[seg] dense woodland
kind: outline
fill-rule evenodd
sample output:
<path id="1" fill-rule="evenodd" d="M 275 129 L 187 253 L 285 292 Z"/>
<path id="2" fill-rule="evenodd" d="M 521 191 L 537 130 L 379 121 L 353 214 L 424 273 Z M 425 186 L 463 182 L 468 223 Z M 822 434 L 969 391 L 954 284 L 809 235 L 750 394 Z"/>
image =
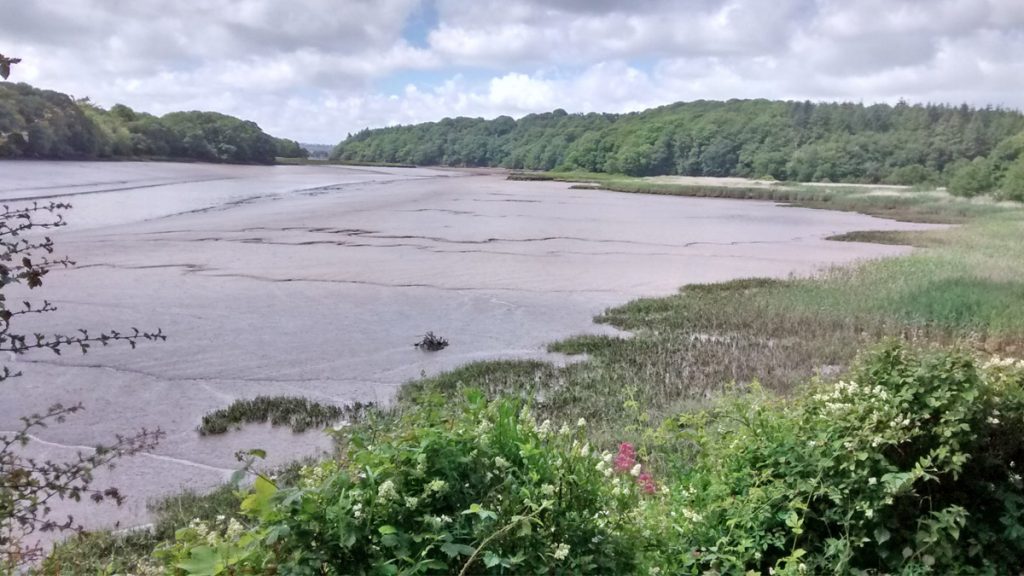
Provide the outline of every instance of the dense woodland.
<path id="1" fill-rule="evenodd" d="M 422 165 L 489 166 L 537 170 L 566 169 L 634 175 L 738 176 L 781 180 L 951 185 L 961 193 L 971 195 L 1010 186 L 1024 196 L 1024 114 L 1011 110 L 938 105 L 822 103 L 756 100 L 682 102 L 632 114 L 569 114 L 562 110 L 515 119 L 505 116 L 489 120 L 474 118 L 447 118 L 438 122 L 361 131 L 337 145 L 332 156 L 342 161 L 408 163 Z"/>
<path id="2" fill-rule="evenodd" d="M 23 83 L 0 83 L 0 158 L 74 159 L 79 158 L 159 158 L 238 163 L 273 163 L 276 157 L 305 157 L 306 153 L 295 141 L 275 138 L 265 133 L 253 122 L 214 112 L 175 112 L 159 117 L 118 104 L 107 111 L 85 99 L 76 101 L 64 93 L 38 89 Z"/>

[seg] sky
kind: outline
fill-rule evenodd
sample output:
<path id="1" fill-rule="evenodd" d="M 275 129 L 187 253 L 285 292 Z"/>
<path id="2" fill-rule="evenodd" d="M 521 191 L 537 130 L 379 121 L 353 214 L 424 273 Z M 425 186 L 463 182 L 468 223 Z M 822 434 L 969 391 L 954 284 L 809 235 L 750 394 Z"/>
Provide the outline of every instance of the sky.
<path id="1" fill-rule="evenodd" d="M 758 98 L 865 102 L 937 102 L 1024 108 L 1024 0 L 448 0 L 0 0 L 0 54 L 23 58 L 10 79 L 91 99 L 104 107 L 119 103 L 156 114 L 179 110 L 213 110 L 253 120 L 272 135 L 331 145 L 362 128 L 432 121 L 455 116 L 518 116 L 560 108 L 573 112 L 624 112 L 697 99 Z"/>

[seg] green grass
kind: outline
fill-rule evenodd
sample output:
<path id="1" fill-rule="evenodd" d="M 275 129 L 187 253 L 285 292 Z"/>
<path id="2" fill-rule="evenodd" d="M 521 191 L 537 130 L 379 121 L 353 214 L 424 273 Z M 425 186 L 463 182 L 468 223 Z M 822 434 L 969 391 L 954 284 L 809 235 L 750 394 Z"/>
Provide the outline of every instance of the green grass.
<path id="1" fill-rule="evenodd" d="M 273 397 L 259 396 L 252 399 L 237 400 L 225 408 L 213 411 L 204 416 L 198 430 L 201 435 L 221 434 L 245 424 L 270 422 L 274 426 L 288 426 L 297 434 L 312 428 L 321 428 L 344 419 L 358 419 L 370 405 L 363 404 L 358 402 L 345 406 L 323 404 L 300 397 L 278 396 Z"/>
<path id="2" fill-rule="evenodd" d="M 1003 213 L 1007 208 L 987 198 L 965 199 L 932 190 L 923 190 L 908 188 L 897 193 L 874 194 L 869 187 L 828 186 L 783 182 L 777 182 L 769 185 L 731 186 L 708 184 L 671 183 L 667 181 L 600 173 L 578 172 L 546 172 L 542 173 L 514 173 L 507 177 L 511 180 L 539 180 L 573 182 L 573 189 L 600 189 L 619 192 L 696 197 L 765 200 L 803 207 L 856 212 L 910 222 L 943 223 L 959 224 L 987 215 Z"/>
<path id="3" fill-rule="evenodd" d="M 753 279 L 683 287 L 676 296 L 637 300 L 605 312 L 597 320 L 634 333 L 632 339 L 584 335 L 549 345 L 551 352 L 588 355 L 588 361 L 559 368 L 533 363 L 486 363 L 469 365 L 451 373 L 407 384 L 399 400 L 412 401 L 418 391 L 433 390 L 451 394 L 463 388 L 481 387 L 491 394 L 525 394 L 538 398 L 537 409 L 543 416 L 566 422 L 583 416 L 596 427 L 598 439 L 622 438 L 624 428 L 634 425 L 637 416 L 622 408 L 628 404 L 640 405 L 651 422 L 706 403 L 728 389 L 755 382 L 784 395 L 811 376 L 837 377 L 860 350 L 884 338 L 895 337 L 922 344 L 961 344 L 1014 355 L 1024 351 L 1024 224 L 1020 209 L 995 207 L 960 227 L 922 232 L 860 232 L 847 235 L 843 240 L 910 244 L 920 248 L 908 256 L 873 261 L 854 267 L 833 269 L 815 278 L 781 280 Z M 948 221 L 962 213 L 962 206 L 944 202 L 926 209 Z"/>

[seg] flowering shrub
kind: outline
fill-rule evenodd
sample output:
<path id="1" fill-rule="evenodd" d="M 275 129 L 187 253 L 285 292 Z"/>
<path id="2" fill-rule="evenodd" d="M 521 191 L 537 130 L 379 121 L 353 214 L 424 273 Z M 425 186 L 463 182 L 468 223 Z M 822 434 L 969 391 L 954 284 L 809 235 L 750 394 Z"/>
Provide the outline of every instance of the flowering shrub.
<path id="1" fill-rule="evenodd" d="M 913 353 L 897 345 L 888 345 L 862 359 L 847 382 L 816 386 L 792 402 L 752 394 L 704 414 L 680 416 L 681 434 L 697 447 L 694 461 L 679 471 L 668 498 L 668 514 L 648 513 L 650 531 L 668 536 L 652 544 L 652 556 L 671 573 L 741 573 L 749 569 L 761 573 L 942 574 L 1011 574 L 1024 567 L 1024 493 L 1018 467 L 1024 464 L 1024 362 L 997 359 L 982 365 L 963 353 Z"/>
<path id="2" fill-rule="evenodd" d="M 364 429 L 349 439 L 348 456 L 341 462 L 327 462 L 306 468 L 297 488 L 279 489 L 261 477 L 242 506 L 249 515 L 246 526 L 197 524 L 180 530 L 175 544 L 159 553 L 170 571 L 177 574 L 260 574 L 589 573 L 631 574 L 637 554 L 635 529 L 640 491 L 647 485 L 626 473 L 611 473 L 612 454 L 594 454 L 584 439 L 583 422 L 557 430 L 549 421 L 536 425 L 528 409 L 513 401 L 486 402 L 476 394 L 456 410 L 432 399 L 409 412 L 383 430 Z M 630 469 L 641 473 L 634 458 Z"/>

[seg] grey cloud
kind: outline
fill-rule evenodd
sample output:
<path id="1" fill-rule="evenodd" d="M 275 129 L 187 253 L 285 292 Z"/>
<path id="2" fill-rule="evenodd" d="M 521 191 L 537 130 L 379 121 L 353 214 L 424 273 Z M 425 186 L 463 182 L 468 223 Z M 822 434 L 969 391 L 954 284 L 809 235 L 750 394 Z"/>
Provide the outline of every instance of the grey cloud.
<path id="1" fill-rule="evenodd" d="M 748 97 L 890 101 L 898 99 L 1024 105 L 1019 79 L 1024 76 L 1024 0 L 519 0 L 182 0 L 173 2 L 150 0 L 1 0 L 0 51 L 23 57 L 18 79 L 81 96 L 90 95 L 103 106 L 119 102 L 155 112 L 184 108 L 214 109 L 250 118 L 280 135 L 329 142 L 365 126 L 436 119 L 447 115 L 519 114 L 553 108 L 624 111 L 686 99 Z M 440 19 L 424 47 L 412 46 L 401 37 L 406 19 L 432 1 Z M 380 80 L 388 79 L 389 94 L 380 90 Z M 401 89 L 415 78 L 416 87 Z M 431 74 L 405 75 L 414 70 Z"/>

